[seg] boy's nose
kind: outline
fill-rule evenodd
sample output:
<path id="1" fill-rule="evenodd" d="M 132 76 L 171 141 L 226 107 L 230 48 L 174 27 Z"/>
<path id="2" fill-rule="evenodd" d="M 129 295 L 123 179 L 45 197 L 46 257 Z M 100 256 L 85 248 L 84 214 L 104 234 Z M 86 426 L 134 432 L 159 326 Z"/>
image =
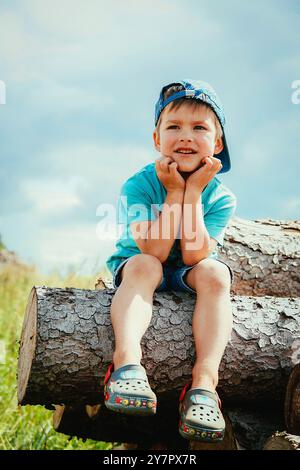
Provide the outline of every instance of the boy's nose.
<path id="1" fill-rule="evenodd" d="M 183 130 L 182 128 L 182 132 L 180 134 L 180 141 L 191 141 L 192 139 L 192 132 L 191 134 L 190 130 L 187 129 Z"/>
<path id="2" fill-rule="evenodd" d="M 184 141 L 190 142 L 192 141 L 192 137 L 190 136 L 181 136 L 180 138 L 180 142 L 186 142 Z"/>

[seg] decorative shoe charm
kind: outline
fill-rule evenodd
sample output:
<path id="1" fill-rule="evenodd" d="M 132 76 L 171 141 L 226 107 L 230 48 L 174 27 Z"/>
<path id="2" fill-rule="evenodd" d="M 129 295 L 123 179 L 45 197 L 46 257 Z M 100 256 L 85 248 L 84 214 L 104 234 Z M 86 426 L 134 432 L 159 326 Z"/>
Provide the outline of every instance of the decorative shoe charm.
<path id="1" fill-rule="evenodd" d="M 187 384 L 181 393 L 179 410 L 180 414 L 179 428 L 179 432 L 182 437 L 186 439 L 208 442 L 217 442 L 223 440 L 225 433 L 225 422 L 221 410 L 221 402 L 217 394 L 204 389 L 194 389 L 187 391 L 191 384 Z"/>
<path id="2" fill-rule="evenodd" d="M 112 363 L 109 367 L 104 380 L 104 386 L 105 404 L 108 409 L 126 414 L 147 416 L 145 415 L 154 415 L 156 412 L 157 400 L 156 396 L 150 387 L 145 370 L 141 365 L 127 365 L 120 368 L 113 372 L 114 366 Z"/>

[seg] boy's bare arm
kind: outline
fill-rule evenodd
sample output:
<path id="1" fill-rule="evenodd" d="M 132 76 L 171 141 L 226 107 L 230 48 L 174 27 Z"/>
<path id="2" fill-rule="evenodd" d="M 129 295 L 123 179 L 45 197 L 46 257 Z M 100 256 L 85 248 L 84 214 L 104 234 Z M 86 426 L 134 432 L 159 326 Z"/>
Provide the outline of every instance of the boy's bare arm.
<path id="1" fill-rule="evenodd" d="M 167 191 L 167 195 L 163 205 L 163 209 L 159 217 L 154 222 L 148 221 L 131 224 L 131 229 L 135 240 L 142 253 L 150 254 L 158 258 L 162 263 L 167 260 L 175 240 L 178 236 L 182 215 L 182 208 L 184 197 L 185 181 L 177 170 L 177 163 L 170 157 L 163 156 L 155 161 L 156 171 L 157 176 Z"/>
<path id="2" fill-rule="evenodd" d="M 178 234 L 182 217 L 182 208 L 184 197 L 184 191 L 169 191 L 165 200 L 161 214 L 150 226 L 145 240 L 143 252 L 157 257 L 162 263 L 167 260 L 175 240 Z"/>
<path id="3" fill-rule="evenodd" d="M 202 210 L 202 202 L 201 193 L 188 186 L 185 192 L 184 199 L 182 221 L 180 242 L 183 261 L 185 265 L 193 265 L 205 258 L 208 257 L 210 250 L 210 237 L 206 229 L 204 222 Z"/>
<path id="4" fill-rule="evenodd" d="M 203 159 L 203 165 L 187 179 L 183 206 L 183 210 L 181 232 L 181 249 L 183 262 L 187 265 L 193 265 L 202 260 L 208 257 L 213 248 L 217 244 L 210 237 L 205 227 L 202 210 L 202 192 L 208 183 L 222 167 L 220 160 L 214 157 L 207 157 Z"/>
<path id="5" fill-rule="evenodd" d="M 180 242 L 183 262 L 187 265 L 192 265 L 209 256 L 210 252 L 215 248 L 217 242 L 210 238 L 205 226 L 203 216 L 201 194 L 207 184 L 222 167 L 220 160 L 213 157 L 207 157 L 202 160 L 204 164 L 185 181 L 177 170 L 177 163 L 170 158 L 164 156 L 156 161 L 156 171 L 158 177 L 167 190 L 167 196 L 160 217 L 153 222 L 149 221 L 132 224 L 132 228 L 137 228 L 143 233 L 141 237 L 135 233 L 134 237 L 142 253 L 150 254 L 157 257 L 161 262 L 165 261 L 168 257 L 178 233 L 181 224 Z"/>

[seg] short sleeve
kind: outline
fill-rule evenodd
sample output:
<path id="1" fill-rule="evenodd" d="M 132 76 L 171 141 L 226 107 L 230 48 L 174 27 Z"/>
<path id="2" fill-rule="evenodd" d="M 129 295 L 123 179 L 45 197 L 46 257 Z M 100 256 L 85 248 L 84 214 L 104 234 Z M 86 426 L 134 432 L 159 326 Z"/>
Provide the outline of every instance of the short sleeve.
<path id="1" fill-rule="evenodd" d="M 234 214 L 236 209 L 237 203 L 236 197 L 232 194 L 228 195 L 225 195 L 216 201 L 204 217 L 204 221 L 208 234 L 209 232 L 210 237 L 216 239 L 218 243 L 218 245 L 223 246 L 224 240 L 225 231 L 228 224 L 231 218 Z"/>
<path id="2" fill-rule="evenodd" d="M 158 212 L 156 205 L 152 203 L 151 198 L 144 188 L 140 188 L 137 180 L 127 180 L 122 187 L 118 202 L 118 223 L 128 226 L 134 222 L 149 220 L 155 220 L 157 216 Z"/>

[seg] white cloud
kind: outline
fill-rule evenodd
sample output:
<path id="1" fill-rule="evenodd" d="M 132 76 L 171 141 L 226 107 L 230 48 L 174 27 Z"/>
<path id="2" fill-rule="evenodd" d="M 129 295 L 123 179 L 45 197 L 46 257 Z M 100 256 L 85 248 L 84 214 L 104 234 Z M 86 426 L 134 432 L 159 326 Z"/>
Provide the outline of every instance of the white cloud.
<path id="1" fill-rule="evenodd" d="M 25 180 L 20 184 L 25 198 L 32 203 L 32 209 L 35 211 L 45 215 L 50 212 L 55 213 L 59 213 L 74 207 L 84 206 L 78 194 L 79 189 L 88 184 L 81 178 L 77 177 L 73 177 L 66 181 L 60 180 L 51 180 L 47 179 L 31 180 Z"/>
<path id="2" fill-rule="evenodd" d="M 240 162 L 239 161 L 239 166 L 243 168 L 243 171 L 248 172 L 246 173 L 252 172 L 256 174 L 259 172 L 267 170 L 269 159 L 270 161 L 270 154 L 268 149 L 264 146 L 263 142 L 258 140 L 256 141 L 248 141 L 245 145 L 242 154 L 242 158 Z"/>
<path id="3" fill-rule="evenodd" d="M 71 80 L 75 77 L 101 76 L 101 78 L 111 76 L 113 69 L 120 77 L 127 69 L 134 69 L 135 76 L 137 63 L 145 65 L 155 58 L 161 55 L 162 50 L 168 51 L 168 59 L 172 61 L 178 54 L 189 60 L 190 52 L 186 53 L 186 43 L 195 44 L 203 42 L 212 44 L 218 41 L 223 27 L 221 21 L 205 8 L 187 15 L 185 4 L 168 1 L 142 2 L 135 0 L 116 0 L 110 4 L 105 1 L 91 0 L 83 4 L 81 0 L 54 0 L 46 6 L 39 0 L 22 0 L 22 8 L 11 10 L 7 7 L 0 18 L 0 28 L 1 32 L 0 53 L 2 60 L 7 63 L 6 73 L 11 82 L 17 81 L 21 83 L 25 80 L 38 79 L 49 76 L 57 80 Z"/>
<path id="4" fill-rule="evenodd" d="M 172 22 L 180 17 L 192 27 L 198 25 L 199 15 L 187 12 L 186 5 L 179 2 L 154 0 L 150 3 L 137 0 L 115 0 L 109 4 L 106 0 L 89 0 L 83 5 L 82 0 L 53 0 L 47 6 L 39 0 L 22 0 L 23 9 L 36 23 L 44 31 L 67 38 L 87 38 L 114 32 L 114 37 L 119 38 L 124 31 L 135 33 L 144 31 L 145 22 L 148 26 L 152 24 L 157 32 L 163 25 L 165 32 L 172 26 Z M 217 21 L 207 18 L 206 9 L 202 8 L 199 12 L 203 21 L 202 29 L 205 35 Z M 165 21 L 166 16 L 170 21 Z"/>
<path id="5" fill-rule="evenodd" d="M 285 200 L 281 203 L 281 207 L 282 213 L 284 213 L 286 218 L 300 219 L 300 198 L 298 197 L 293 197 L 286 200 Z"/>
<path id="6" fill-rule="evenodd" d="M 78 274 L 89 274 L 101 269 L 105 264 L 106 260 L 114 250 L 115 241 L 113 239 L 99 240 L 96 233 L 96 223 L 88 226 L 84 226 L 78 225 L 71 228 L 45 229 L 42 230 L 37 241 L 36 254 L 38 258 L 39 265 L 46 273 L 52 269 L 57 268 L 60 272 L 65 273 L 73 264 L 76 268 Z"/>
<path id="7" fill-rule="evenodd" d="M 31 60 L 36 57 L 42 55 L 44 45 L 38 35 L 35 36 L 25 29 L 24 18 L 19 13 L 2 12 L 0 19 L 0 29 L 1 33 L 0 48 L 0 54 L 2 63 L 7 64 L 5 68 L 5 77 L 8 89 L 11 82 L 14 81 L 22 83 L 25 80 L 36 78 L 37 65 L 36 61 Z M 48 51 L 44 49 L 44 54 Z M 31 67 L 29 67 L 30 60 L 31 62 Z"/>
<path id="8" fill-rule="evenodd" d="M 99 90 L 95 94 L 88 88 L 71 86 L 66 86 L 56 82 L 56 81 L 46 77 L 41 80 L 28 90 L 26 97 L 26 102 L 31 107 L 35 108 L 38 112 L 45 111 L 47 114 L 52 113 L 57 117 L 73 112 L 77 110 L 81 111 L 88 109 L 90 112 L 96 110 L 104 112 L 110 108 L 115 102 L 115 100 L 113 96 Z"/>
<path id="9" fill-rule="evenodd" d="M 107 22 L 107 10 L 109 10 L 109 4 L 100 0 L 89 0 L 83 4 L 80 0 L 52 0 L 46 7 L 44 2 L 37 0 L 22 0 L 22 5 L 24 10 L 43 31 L 67 37 L 72 36 L 74 39 L 78 37 L 87 37 L 92 36 L 96 33 L 106 28 Z"/>
<path id="10" fill-rule="evenodd" d="M 260 126 L 255 127 L 249 134 L 248 138 L 239 153 L 239 157 L 234 164 L 239 170 L 249 174 L 253 173 L 257 175 L 269 173 L 270 175 L 271 170 L 276 172 L 284 169 L 286 175 L 292 170 L 292 166 L 296 164 L 296 159 L 298 160 L 296 149 L 288 145 L 288 142 L 294 142 L 300 130 L 299 124 L 296 119 L 292 116 L 288 119 L 284 116 L 265 121 L 266 123 Z"/>
<path id="11" fill-rule="evenodd" d="M 153 162 L 159 155 L 155 149 L 151 150 L 146 147 L 138 145 L 104 143 L 84 143 L 68 144 L 51 149 L 48 153 L 43 155 L 43 157 L 53 169 L 57 169 L 63 174 L 69 171 L 76 176 L 81 175 L 91 186 L 99 188 L 99 195 L 104 193 L 101 189 L 101 184 L 109 185 L 113 184 L 117 193 L 125 179 L 147 164 Z"/>
<path id="12" fill-rule="evenodd" d="M 9 214 L 0 218 L 1 235 L 3 240 L 9 249 L 13 249 L 21 258 L 25 262 L 36 265 L 40 271 L 46 274 L 56 269 L 63 275 L 67 273 L 70 267 L 75 269 L 78 275 L 86 275 L 98 272 L 104 267 L 107 259 L 115 250 L 115 242 L 113 225 L 111 225 L 112 233 L 111 237 L 99 237 L 99 228 L 95 216 L 95 223 L 87 224 L 73 224 L 72 226 L 48 227 L 42 223 L 38 213 L 32 211 L 19 214 L 17 221 L 15 216 Z"/>
<path id="13" fill-rule="evenodd" d="M 297 42 L 297 17 L 293 6 L 284 7 L 280 1 L 251 2 L 241 6 L 240 0 L 222 2 L 213 0 L 208 4 L 196 1 L 155 0 L 151 2 L 136 0 L 115 0 L 109 3 L 103 0 L 56 0 L 46 3 L 39 0 L 23 0 L 17 3 L 1 2 L 0 31 L 1 78 L 7 84 L 7 103 L 3 128 L 4 155 L 16 160 L 24 179 L 21 185 L 24 199 L 30 201 L 32 205 L 27 212 L 8 214 L 0 220 L 2 233 L 9 246 L 48 271 L 58 264 L 63 269 L 68 263 L 94 262 L 99 254 L 101 264 L 113 250 L 113 225 L 107 225 L 108 237 L 96 236 L 97 215 L 91 225 L 75 224 L 75 218 L 84 218 L 89 210 L 92 218 L 97 206 L 118 193 L 122 183 L 135 172 L 158 157 L 149 134 L 148 145 L 135 143 L 141 139 L 141 129 L 149 115 L 149 103 L 153 106 L 161 83 L 178 78 L 202 76 L 224 92 L 231 109 L 229 121 L 235 113 L 234 143 L 241 140 L 240 135 L 247 135 L 243 146 L 238 146 L 232 174 L 237 175 L 237 183 L 241 182 L 241 194 L 245 195 L 250 190 L 239 177 L 243 174 L 254 192 L 251 204 L 264 211 L 274 210 L 277 215 L 281 200 L 285 197 L 282 212 L 294 216 L 299 213 L 299 199 L 291 193 L 297 175 L 299 122 L 295 113 L 299 110 L 290 103 L 288 75 L 291 81 L 299 78 L 296 73 L 298 64 L 295 53 Z M 67 129 L 58 132 L 52 122 L 73 112 L 75 116 L 71 125 L 81 133 L 71 136 L 68 118 L 63 122 Z M 51 170 L 51 177 L 41 170 L 38 180 L 24 175 L 32 170 L 36 158 Z M 99 116 L 99 128 L 105 121 L 118 123 L 101 130 L 101 139 L 94 138 L 95 110 Z M 278 103 L 278 114 L 271 106 L 287 85 L 288 104 Z M 121 123 L 127 128 L 134 116 L 140 127 L 126 136 Z M 43 147 L 35 137 L 35 126 L 43 129 Z M 261 194 L 269 194 L 270 206 L 264 207 Z M 84 110 L 86 122 L 82 125 L 79 110 Z M 273 194 L 278 194 L 278 187 L 286 192 L 274 199 Z M 23 139 L 31 155 L 23 153 Z M 91 118 L 86 117 L 86 109 L 91 109 Z M 66 210 L 71 212 L 70 218 L 64 218 Z M 72 224 L 73 228 L 63 227 L 65 223 Z M 42 149 L 38 155 L 34 154 L 36 148 Z M 263 102 L 256 98 L 260 91 Z M 263 120 L 269 124 L 259 125 Z M 52 225 L 62 223 L 59 228 Z"/>

